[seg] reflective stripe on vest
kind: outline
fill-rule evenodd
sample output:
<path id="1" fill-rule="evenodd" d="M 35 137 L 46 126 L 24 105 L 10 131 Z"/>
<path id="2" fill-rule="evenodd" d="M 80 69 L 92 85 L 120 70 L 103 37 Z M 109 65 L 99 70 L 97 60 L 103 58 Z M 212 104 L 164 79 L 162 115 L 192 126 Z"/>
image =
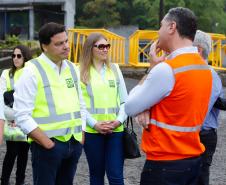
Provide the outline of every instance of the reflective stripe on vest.
<path id="1" fill-rule="evenodd" d="M 90 108 L 87 108 L 88 111 L 92 114 L 105 114 L 105 109 L 103 108 L 95 108 L 94 101 L 94 97 L 92 88 L 90 83 L 88 83 L 86 87 L 87 93 L 89 94 L 90 100 Z M 116 79 L 117 89 L 117 93 L 116 98 L 117 96 L 118 98 L 119 90 L 119 78 L 116 66 L 113 64 L 110 65 L 110 66 L 114 74 Z M 118 106 L 116 107 L 112 107 L 107 109 L 108 113 L 111 114 L 117 114 L 119 112 L 119 108 Z M 116 99 L 116 105 L 118 105 L 117 100 L 117 97 Z"/>
<path id="2" fill-rule="evenodd" d="M 55 136 L 58 135 L 66 135 L 71 133 L 71 128 L 60 128 L 62 129 L 48 130 L 44 132 L 50 137 L 50 138 Z M 72 129 L 74 129 L 74 133 L 77 133 L 82 132 L 82 126 L 77 126 Z"/>
<path id="3" fill-rule="evenodd" d="M 161 128 L 167 129 L 180 132 L 195 132 L 199 130 L 200 130 L 201 126 L 202 125 L 198 125 L 193 127 L 191 127 L 175 126 L 167 124 L 167 123 L 156 121 L 158 120 L 152 119 L 150 120 L 150 124 L 157 126 Z M 175 74 L 182 72 L 188 71 L 191 70 L 210 70 L 210 67 L 206 65 L 187 65 L 189 66 L 185 66 L 177 68 L 176 68 L 173 70 Z"/>
<path id="4" fill-rule="evenodd" d="M 166 123 L 157 121 L 154 119 L 150 119 L 150 124 L 154 125 L 161 128 L 168 129 L 173 131 L 182 132 L 195 132 L 200 130 L 201 126 L 202 125 L 197 125 L 193 127 L 188 127 L 178 126 L 170 125 Z"/>
<path id="5" fill-rule="evenodd" d="M 187 65 L 189 66 L 185 66 L 177 68 L 176 68 L 173 70 L 175 74 L 182 72 L 188 71 L 191 70 L 210 70 L 210 67 L 207 65 Z"/>
<path id="6" fill-rule="evenodd" d="M 39 72 L 43 82 L 44 86 L 45 95 L 47 100 L 48 100 L 47 103 L 49 111 L 49 116 L 47 117 L 40 117 L 36 118 L 35 116 L 34 120 L 39 124 L 43 124 L 59 122 L 66 121 L 71 119 L 71 117 L 74 117 L 76 119 L 81 118 L 81 114 L 80 111 L 58 115 L 56 112 L 56 110 L 50 85 L 46 72 L 37 60 L 38 59 L 34 59 L 30 62 L 35 65 Z M 44 131 L 50 135 L 54 135 L 55 131 L 58 133 L 67 133 L 67 128 L 65 129 L 54 130 Z M 77 76 L 72 65 L 72 68 L 70 67 L 70 71 L 72 75 L 74 81 L 77 82 Z M 82 129 L 82 125 L 77 127 L 81 127 L 81 128 L 75 129 L 76 133 Z M 69 66 L 71 65 L 69 63 L 69 62 L 67 62 Z"/>

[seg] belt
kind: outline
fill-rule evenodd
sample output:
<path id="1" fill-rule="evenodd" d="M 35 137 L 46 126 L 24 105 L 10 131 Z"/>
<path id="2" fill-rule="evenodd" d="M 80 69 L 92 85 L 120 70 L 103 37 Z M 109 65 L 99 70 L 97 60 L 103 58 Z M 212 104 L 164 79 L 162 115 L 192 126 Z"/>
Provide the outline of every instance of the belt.
<path id="1" fill-rule="evenodd" d="M 217 131 L 217 129 L 213 128 L 212 128 L 208 130 L 202 130 L 200 131 L 200 135 L 206 135 L 212 133 L 216 133 Z"/>

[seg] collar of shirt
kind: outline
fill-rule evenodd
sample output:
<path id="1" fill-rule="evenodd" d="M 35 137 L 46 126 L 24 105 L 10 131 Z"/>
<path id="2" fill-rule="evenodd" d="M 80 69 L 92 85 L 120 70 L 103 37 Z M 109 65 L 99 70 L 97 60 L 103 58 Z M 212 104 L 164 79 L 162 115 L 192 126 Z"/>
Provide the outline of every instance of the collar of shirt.
<path id="1" fill-rule="evenodd" d="M 101 69 L 100 73 L 103 80 L 105 79 L 106 69 L 106 64 L 104 63 Z"/>
<path id="2" fill-rule="evenodd" d="M 67 60 L 63 60 L 62 62 L 61 69 L 59 69 L 59 67 L 51 60 L 43 53 L 39 56 L 44 62 L 45 62 L 51 66 L 59 75 L 61 70 L 61 73 L 68 65 L 66 61 Z"/>
<path id="3" fill-rule="evenodd" d="M 186 47 L 180 48 L 174 51 L 168 56 L 167 55 L 167 59 L 172 59 L 179 55 L 183 54 L 192 53 L 198 53 L 198 51 L 197 47 L 191 46 L 190 47 Z"/>

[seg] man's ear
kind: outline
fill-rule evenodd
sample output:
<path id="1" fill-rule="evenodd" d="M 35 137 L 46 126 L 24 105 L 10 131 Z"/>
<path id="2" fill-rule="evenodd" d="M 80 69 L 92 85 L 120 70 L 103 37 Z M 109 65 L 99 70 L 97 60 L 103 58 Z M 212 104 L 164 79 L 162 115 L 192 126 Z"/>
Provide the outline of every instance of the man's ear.
<path id="1" fill-rule="evenodd" d="M 175 21 L 171 21 L 173 22 L 169 23 L 169 33 L 172 34 L 176 31 L 176 22 Z"/>
<path id="2" fill-rule="evenodd" d="M 42 44 L 41 43 L 42 48 L 44 51 L 45 53 L 47 51 L 47 47 L 46 46 L 48 45 Z"/>

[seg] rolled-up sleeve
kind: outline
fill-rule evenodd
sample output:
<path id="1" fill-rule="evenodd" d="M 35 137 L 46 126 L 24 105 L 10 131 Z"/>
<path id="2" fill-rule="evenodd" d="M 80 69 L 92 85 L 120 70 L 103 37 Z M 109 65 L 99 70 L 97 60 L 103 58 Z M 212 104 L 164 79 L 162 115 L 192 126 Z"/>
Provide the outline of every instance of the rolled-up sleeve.
<path id="1" fill-rule="evenodd" d="M 129 95 L 125 104 L 125 112 L 130 116 L 135 116 L 140 113 L 148 109 L 156 104 L 166 97 L 170 94 L 174 86 L 175 80 L 172 68 L 167 64 L 168 63 L 163 62 L 154 67 L 149 73 L 146 79 L 142 85 L 137 85 L 134 89 L 133 88 L 129 94 Z"/>

